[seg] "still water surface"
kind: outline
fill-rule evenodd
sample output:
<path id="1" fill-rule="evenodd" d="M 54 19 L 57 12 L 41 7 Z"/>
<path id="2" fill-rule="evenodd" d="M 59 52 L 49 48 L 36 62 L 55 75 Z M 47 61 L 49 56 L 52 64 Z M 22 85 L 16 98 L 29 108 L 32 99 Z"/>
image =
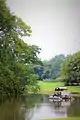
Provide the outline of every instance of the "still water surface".
<path id="1" fill-rule="evenodd" d="M 22 97 L 18 99 L 14 99 L 5 101 L 4 103 L 0 104 L 0 120 L 39 120 L 43 118 L 55 118 L 60 117 L 58 118 L 62 117 L 75 116 L 80 116 L 80 98 L 78 97 L 77 97 L 72 101 L 56 102 L 51 101 L 47 98 L 50 96 L 46 95 L 42 95 L 38 94 L 34 95 L 33 94 L 31 95 L 27 95 Z"/>

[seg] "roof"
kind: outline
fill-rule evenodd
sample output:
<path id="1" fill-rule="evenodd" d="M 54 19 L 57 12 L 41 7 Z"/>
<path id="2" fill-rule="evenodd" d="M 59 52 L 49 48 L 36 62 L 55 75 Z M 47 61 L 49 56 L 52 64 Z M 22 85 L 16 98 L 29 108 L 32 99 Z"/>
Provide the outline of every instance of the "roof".
<path id="1" fill-rule="evenodd" d="M 67 87 L 58 87 L 56 88 L 54 89 L 56 90 L 67 90 Z"/>
<path id="2" fill-rule="evenodd" d="M 63 89 L 67 90 L 67 87 L 58 87 L 59 89 Z"/>

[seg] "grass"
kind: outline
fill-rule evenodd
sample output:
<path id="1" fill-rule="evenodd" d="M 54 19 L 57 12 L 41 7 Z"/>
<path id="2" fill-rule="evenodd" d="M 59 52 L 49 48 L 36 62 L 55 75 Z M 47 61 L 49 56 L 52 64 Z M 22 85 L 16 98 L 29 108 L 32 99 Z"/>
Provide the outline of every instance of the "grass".
<path id="1" fill-rule="evenodd" d="M 80 86 L 68 86 L 69 91 L 72 92 L 80 93 Z"/>
<path id="2" fill-rule="evenodd" d="M 55 88 L 60 86 L 64 86 L 64 83 L 62 82 L 49 82 L 43 81 L 39 81 L 40 88 L 41 88 L 40 92 L 43 93 L 53 93 L 53 92 Z M 78 93 L 80 93 L 80 86 L 66 86 L 68 87 L 68 91 Z"/>
<path id="3" fill-rule="evenodd" d="M 80 117 L 69 117 L 67 118 L 61 118 L 49 119 L 44 119 L 47 120 L 80 120 Z"/>
<path id="4" fill-rule="evenodd" d="M 49 82 L 43 81 L 39 81 L 39 86 L 40 84 L 41 91 L 52 91 L 56 88 L 54 87 L 64 86 L 64 83 L 60 82 Z"/>

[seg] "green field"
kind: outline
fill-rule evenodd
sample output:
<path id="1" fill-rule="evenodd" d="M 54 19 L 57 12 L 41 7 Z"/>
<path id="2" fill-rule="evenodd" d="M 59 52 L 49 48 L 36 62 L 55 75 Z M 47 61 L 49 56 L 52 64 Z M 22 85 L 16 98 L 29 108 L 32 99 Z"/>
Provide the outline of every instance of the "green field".
<path id="1" fill-rule="evenodd" d="M 64 83 L 60 82 L 51 82 L 39 81 L 39 86 L 40 84 L 41 91 L 54 91 L 55 87 L 64 86 Z"/>
<path id="2" fill-rule="evenodd" d="M 69 117 L 67 118 L 63 118 L 51 119 L 44 119 L 47 120 L 80 120 L 80 117 Z"/>
<path id="3" fill-rule="evenodd" d="M 47 93 L 53 93 L 53 92 L 55 88 L 60 86 L 64 86 L 64 83 L 62 82 L 49 82 L 43 81 L 39 81 L 40 89 L 41 89 L 40 92 Z M 73 92 L 80 93 L 80 86 L 66 86 L 68 87 L 68 91 Z"/>

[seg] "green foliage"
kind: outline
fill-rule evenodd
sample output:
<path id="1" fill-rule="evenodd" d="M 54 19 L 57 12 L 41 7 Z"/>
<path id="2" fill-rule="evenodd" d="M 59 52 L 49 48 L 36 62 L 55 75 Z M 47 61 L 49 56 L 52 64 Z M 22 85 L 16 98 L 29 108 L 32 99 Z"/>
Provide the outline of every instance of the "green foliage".
<path id="1" fill-rule="evenodd" d="M 18 94 L 23 93 L 24 87 L 25 89 L 25 85 L 28 85 L 35 86 L 36 90 L 38 88 L 37 85 L 36 78 L 38 78 L 33 76 L 35 76 L 34 73 L 33 64 L 39 64 L 40 62 L 40 61 L 37 55 L 39 54 L 40 50 L 41 49 L 34 45 L 32 46 L 27 45 L 22 39 L 23 36 L 30 36 L 32 31 L 31 32 L 31 27 L 27 25 L 19 18 L 11 13 L 9 9 L 6 5 L 6 4 L 5 0 L 0 0 L 0 96 L 4 96 L 3 97 L 7 95 L 10 96 L 14 96 Z"/>
<path id="2" fill-rule="evenodd" d="M 33 92 L 34 93 L 40 90 L 40 86 L 38 85 L 38 81 L 36 81 L 38 77 L 37 75 L 33 74 L 32 74 L 29 80 L 29 84 L 27 86 L 26 84 L 25 92 Z"/>
<path id="3" fill-rule="evenodd" d="M 63 62 L 65 58 L 66 57 L 62 54 L 60 55 L 58 55 L 51 59 L 52 60 L 47 61 L 43 61 L 44 68 L 45 72 L 44 70 L 44 76 L 48 78 L 54 79 L 58 77 L 60 73 L 61 65 Z"/>
<path id="4" fill-rule="evenodd" d="M 67 58 L 62 65 L 61 71 L 61 75 L 62 75 L 67 85 L 67 83 L 80 83 L 80 52 L 78 52 L 74 54 L 67 57 Z"/>

